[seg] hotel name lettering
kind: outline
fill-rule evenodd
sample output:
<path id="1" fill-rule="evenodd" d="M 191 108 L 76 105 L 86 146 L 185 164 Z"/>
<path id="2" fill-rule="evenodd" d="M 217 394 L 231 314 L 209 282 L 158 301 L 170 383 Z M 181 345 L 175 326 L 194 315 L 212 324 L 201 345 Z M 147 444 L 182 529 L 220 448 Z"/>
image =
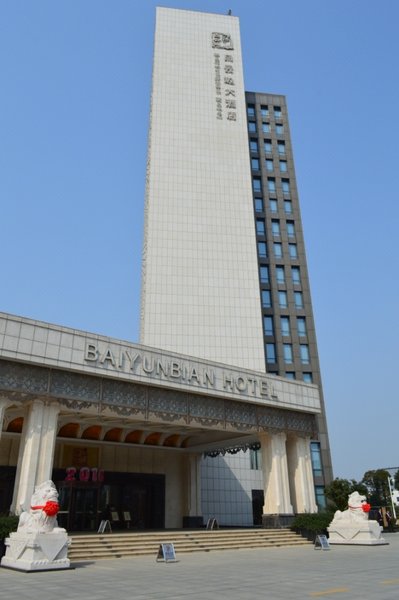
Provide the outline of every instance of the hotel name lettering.
<path id="1" fill-rule="evenodd" d="M 221 33 L 212 32 L 212 49 L 223 50 L 227 52 L 222 54 L 218 52 L 214 53 L 215 88 L 216 96 L 216 115 L 217 119 L 221 120 L 225 117 L 228 121 L 236 121 L 237 117 L 236 108 L 236 95 L 234 73 L 234 58 L 231 52 L 234 49 L 232 40 L 230 35 Z"/>
<path id="2" fill-rule="evenodd" d="M 108 346 L 100 348 L 96 343 L 90 342 L 86 344 L 84 360 L 97 366 L 109 367 L 113 369 L 160 380 L 167 380 L 173 382 L 178 382 L 198 388 L 209 389 L 225 392 L 242 394 L 256 398 L 277 400 L 274 391 L 270 382 L 262 377 L 252 377 L 245 374 L 234 373 L 220 369 L 216 370 L 202 365 L 197 366 L 181 360 L 155 357 L 145 352 L 129 349 L 120 349 L 116 351 Z"/>

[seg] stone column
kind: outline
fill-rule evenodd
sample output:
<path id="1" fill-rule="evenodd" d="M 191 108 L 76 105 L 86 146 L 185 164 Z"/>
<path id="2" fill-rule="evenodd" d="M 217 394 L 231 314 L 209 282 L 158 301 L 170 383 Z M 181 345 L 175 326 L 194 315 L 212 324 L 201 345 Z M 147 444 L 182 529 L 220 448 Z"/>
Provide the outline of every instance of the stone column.
<path id="1" fill-rule="evenodd" d="M 315 493 L 310 450 L 310 437 L 293 436 L 289 438 L 287 445 L 289 474 L 294 503 L 294 508 L 296 513 L 313 513 L 317 512 L 317 505 L 315 499 Z"/>
<path id="2" fill-rule="evenodd" d="M 183 518 L 183 527 L 197 527 L 202 525 L 201 490 L 201 454 L 189 453 L 186 458 L 185 482 L 186 492 L 186 514 Z"/>
<path id="3" fill-rule="evenodd" d="M 37 471 L 36 483 L 35 485 L 39 484 L 52 478 L 55 445 L 57 433 L 58 417 L 60 410 L 59 404 L 53 403 L 45 407 L 41 439 L 40 454 Z"/>
<path id="4" fill-rule="evenodd" d="M 6 397 L 2 396 L 0 396 L 0 441 L 2 436 L 3 425 L 5 413 L 6 408 L 11 405 L 11 403 Z"/>
<path id="5" fill-rule="evenodd" d="M 288 525 L 293 516 L 293 508 L 290 499 L 290 494 L 286 448 L 286 434 L 283 432 L 274 434 L 264 433 L 260 434 L 263 479 L 265 503 L 263 509 L 263 524 L 267 527 L 275 527 Z"/>
<path id="6" fill-rule="evenodd" d="M 24 420 L 24 424 L 21 436 L 17 470 L 11 511 L 20 514 L 22 508 L 26 510 L 29 506 L 31 497 L 35 486 L 51 477 L 55 439 L 57 432 L 57 421 L 58 409 L 57 405 L 46 406 L 43 400 L 36 399 L 28 406 Z"/>

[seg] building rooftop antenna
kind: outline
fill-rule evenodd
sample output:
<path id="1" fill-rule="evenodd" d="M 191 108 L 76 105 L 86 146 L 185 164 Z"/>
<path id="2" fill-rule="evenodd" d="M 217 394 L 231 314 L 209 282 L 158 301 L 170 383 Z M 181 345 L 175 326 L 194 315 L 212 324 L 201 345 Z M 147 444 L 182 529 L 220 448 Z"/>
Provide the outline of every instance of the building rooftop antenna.
<path id="1" fill-rule="evenodd" d="M 232 11 L 230 8 L 227 13 L 230 17 L 232 15 Z"/>

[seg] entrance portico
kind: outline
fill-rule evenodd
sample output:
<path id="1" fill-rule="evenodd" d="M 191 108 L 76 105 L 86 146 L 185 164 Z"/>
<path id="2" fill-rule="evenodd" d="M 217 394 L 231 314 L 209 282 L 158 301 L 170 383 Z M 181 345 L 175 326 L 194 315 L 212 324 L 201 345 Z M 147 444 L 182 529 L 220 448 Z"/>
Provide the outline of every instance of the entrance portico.
<path id="1" fill-rule="evenodd" d="M 16 467 L 10 510 L 17 512 L 28 505 L 35 485 L 56 475 L 64 487 L 88 484 L 99 490 L 93 510 L 93 523 L 97 522 L 101 508 L 115 498 L 120 498 L 120 511 L 138 506 L 151 497 L 149 476 L 164 476 L 164 506 L 153 506 L 153 511 L 164 510 L 164 527 L 180 527 L 201 517 L 201 458 L 204 453 L 251 448 L 261 444 L 265 514 L 280 515 L 316 510 L 309 450 L 309 442 L 315 430 L 315 416 L 320 410 L 317 386 L 290 381 L 260 373 L 206 361 L 1 313 L 0 318 L 0 469 Z"/>

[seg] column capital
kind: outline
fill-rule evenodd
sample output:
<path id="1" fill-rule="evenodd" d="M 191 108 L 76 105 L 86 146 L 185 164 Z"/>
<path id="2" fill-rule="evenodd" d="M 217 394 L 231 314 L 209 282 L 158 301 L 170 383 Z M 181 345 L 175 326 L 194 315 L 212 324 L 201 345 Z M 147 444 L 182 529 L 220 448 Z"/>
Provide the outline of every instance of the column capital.
<path id="1" fill-rule="evenodd" d="M 0 396 L 0 406 L 2 406 L 4 404 L 11 404 L 11 399 L 10 401 L 9 397 L 4 394 L 1 393 Z"/>

